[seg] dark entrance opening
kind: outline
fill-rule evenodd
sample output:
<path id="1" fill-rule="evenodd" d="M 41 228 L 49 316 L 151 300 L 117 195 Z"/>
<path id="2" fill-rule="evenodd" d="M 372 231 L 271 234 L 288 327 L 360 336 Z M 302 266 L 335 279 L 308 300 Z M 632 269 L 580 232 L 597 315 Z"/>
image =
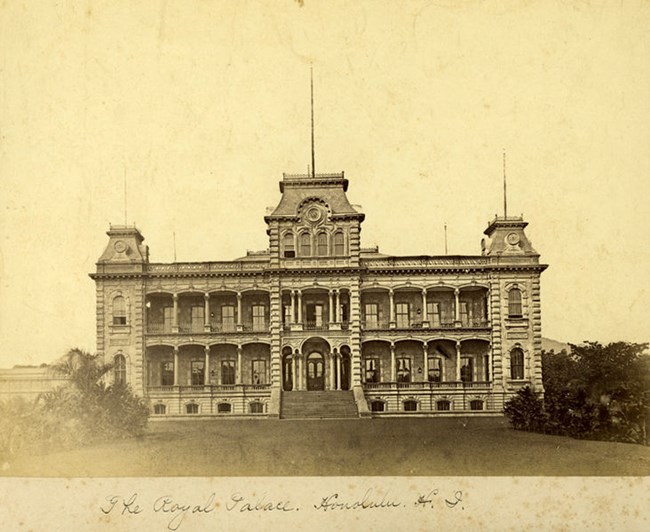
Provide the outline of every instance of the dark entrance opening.
<path id="1" fill-rule="evenodd" d="M 346 346 L 341 346 L 341 390 L 350 390 L 350 385 L 351 361 L 350 349 Z"/>
<path id="2" fill-rule="evenodd" d="M 318 390 L 324 390 L 324 360 L 322 354 L 317 352 L 313 352 L 307 356 L 307 390 L 311 391 Z"/>
<path id="3" fill-rule="evenodd" d="M 282 373 L 283 391 L 291 391 L 293 388 L 293 365 L 292 363 L 293 359 L 291 349 L 290 347 L 286 347 L 283 349 L 282 366 Z"/>

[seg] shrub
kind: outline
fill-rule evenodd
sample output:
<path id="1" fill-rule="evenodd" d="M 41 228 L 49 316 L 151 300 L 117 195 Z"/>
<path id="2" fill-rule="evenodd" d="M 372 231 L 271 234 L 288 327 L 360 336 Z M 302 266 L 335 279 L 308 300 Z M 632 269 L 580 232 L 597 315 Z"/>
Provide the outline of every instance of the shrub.
<path id="1" fill-rule="evenodd" d="M 530 387 L 526 386 L 518 391 L 516 396 L 505 403 L 504 412 L 509 419 L 513 427 L 518 430 L 535 431 L 543 431 L 545 424 L 545 415 L 543 407 L 543 403 L 536 393 L 532 391 Z"/>

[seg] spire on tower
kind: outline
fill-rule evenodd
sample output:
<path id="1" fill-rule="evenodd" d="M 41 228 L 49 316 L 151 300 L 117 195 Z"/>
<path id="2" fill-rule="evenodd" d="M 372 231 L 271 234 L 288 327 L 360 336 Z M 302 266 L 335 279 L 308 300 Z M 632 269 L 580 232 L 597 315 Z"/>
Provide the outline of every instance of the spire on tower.
<path id="1" fill-rule="evenodd" d="M 316 178 L 315 177 L 315 158 L 314 135 L 314 101 L 313 78 L 313 66 L 310 70 L 311 78 L 311 167 L 312 177 Z"/>
<path id="2" fill-rule="evenodd" d="M 504 212 L 504 218 L 507 218 L 507 199 L 506 176 L 506 152 L 504 147 L 503 152 L 503 190 Z"/>

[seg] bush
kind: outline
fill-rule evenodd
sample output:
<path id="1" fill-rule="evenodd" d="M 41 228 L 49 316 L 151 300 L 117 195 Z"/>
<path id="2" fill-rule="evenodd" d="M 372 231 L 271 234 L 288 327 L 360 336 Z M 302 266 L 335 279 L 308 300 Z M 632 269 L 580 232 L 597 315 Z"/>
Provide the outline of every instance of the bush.
<path id="1" fill-rule="evenodd" d="M 535 431 L 543 431 L 545 424 L 545 415 L 543 407 L 543 403 L 536 393 L 532 391 L 530 387 L 526 386 L 518 391 L 516 396 L 505 403 L 504 412 L 509 419 L 513 427 L 518 430 Z"/>

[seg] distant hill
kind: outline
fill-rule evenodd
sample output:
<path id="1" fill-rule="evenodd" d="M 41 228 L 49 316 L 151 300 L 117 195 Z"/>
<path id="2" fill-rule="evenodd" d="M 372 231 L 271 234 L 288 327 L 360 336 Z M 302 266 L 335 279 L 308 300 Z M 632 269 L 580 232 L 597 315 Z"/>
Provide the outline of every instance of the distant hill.
<path id="1" fill-rule="evenodd" d="M 563 349 L 569 352 L 570 348 L 568 344 L 551 339 L 542 337 L 542 349 L 546 351 L 550 351 L 552 350 L 557 353 L 561 352 Z"/>

